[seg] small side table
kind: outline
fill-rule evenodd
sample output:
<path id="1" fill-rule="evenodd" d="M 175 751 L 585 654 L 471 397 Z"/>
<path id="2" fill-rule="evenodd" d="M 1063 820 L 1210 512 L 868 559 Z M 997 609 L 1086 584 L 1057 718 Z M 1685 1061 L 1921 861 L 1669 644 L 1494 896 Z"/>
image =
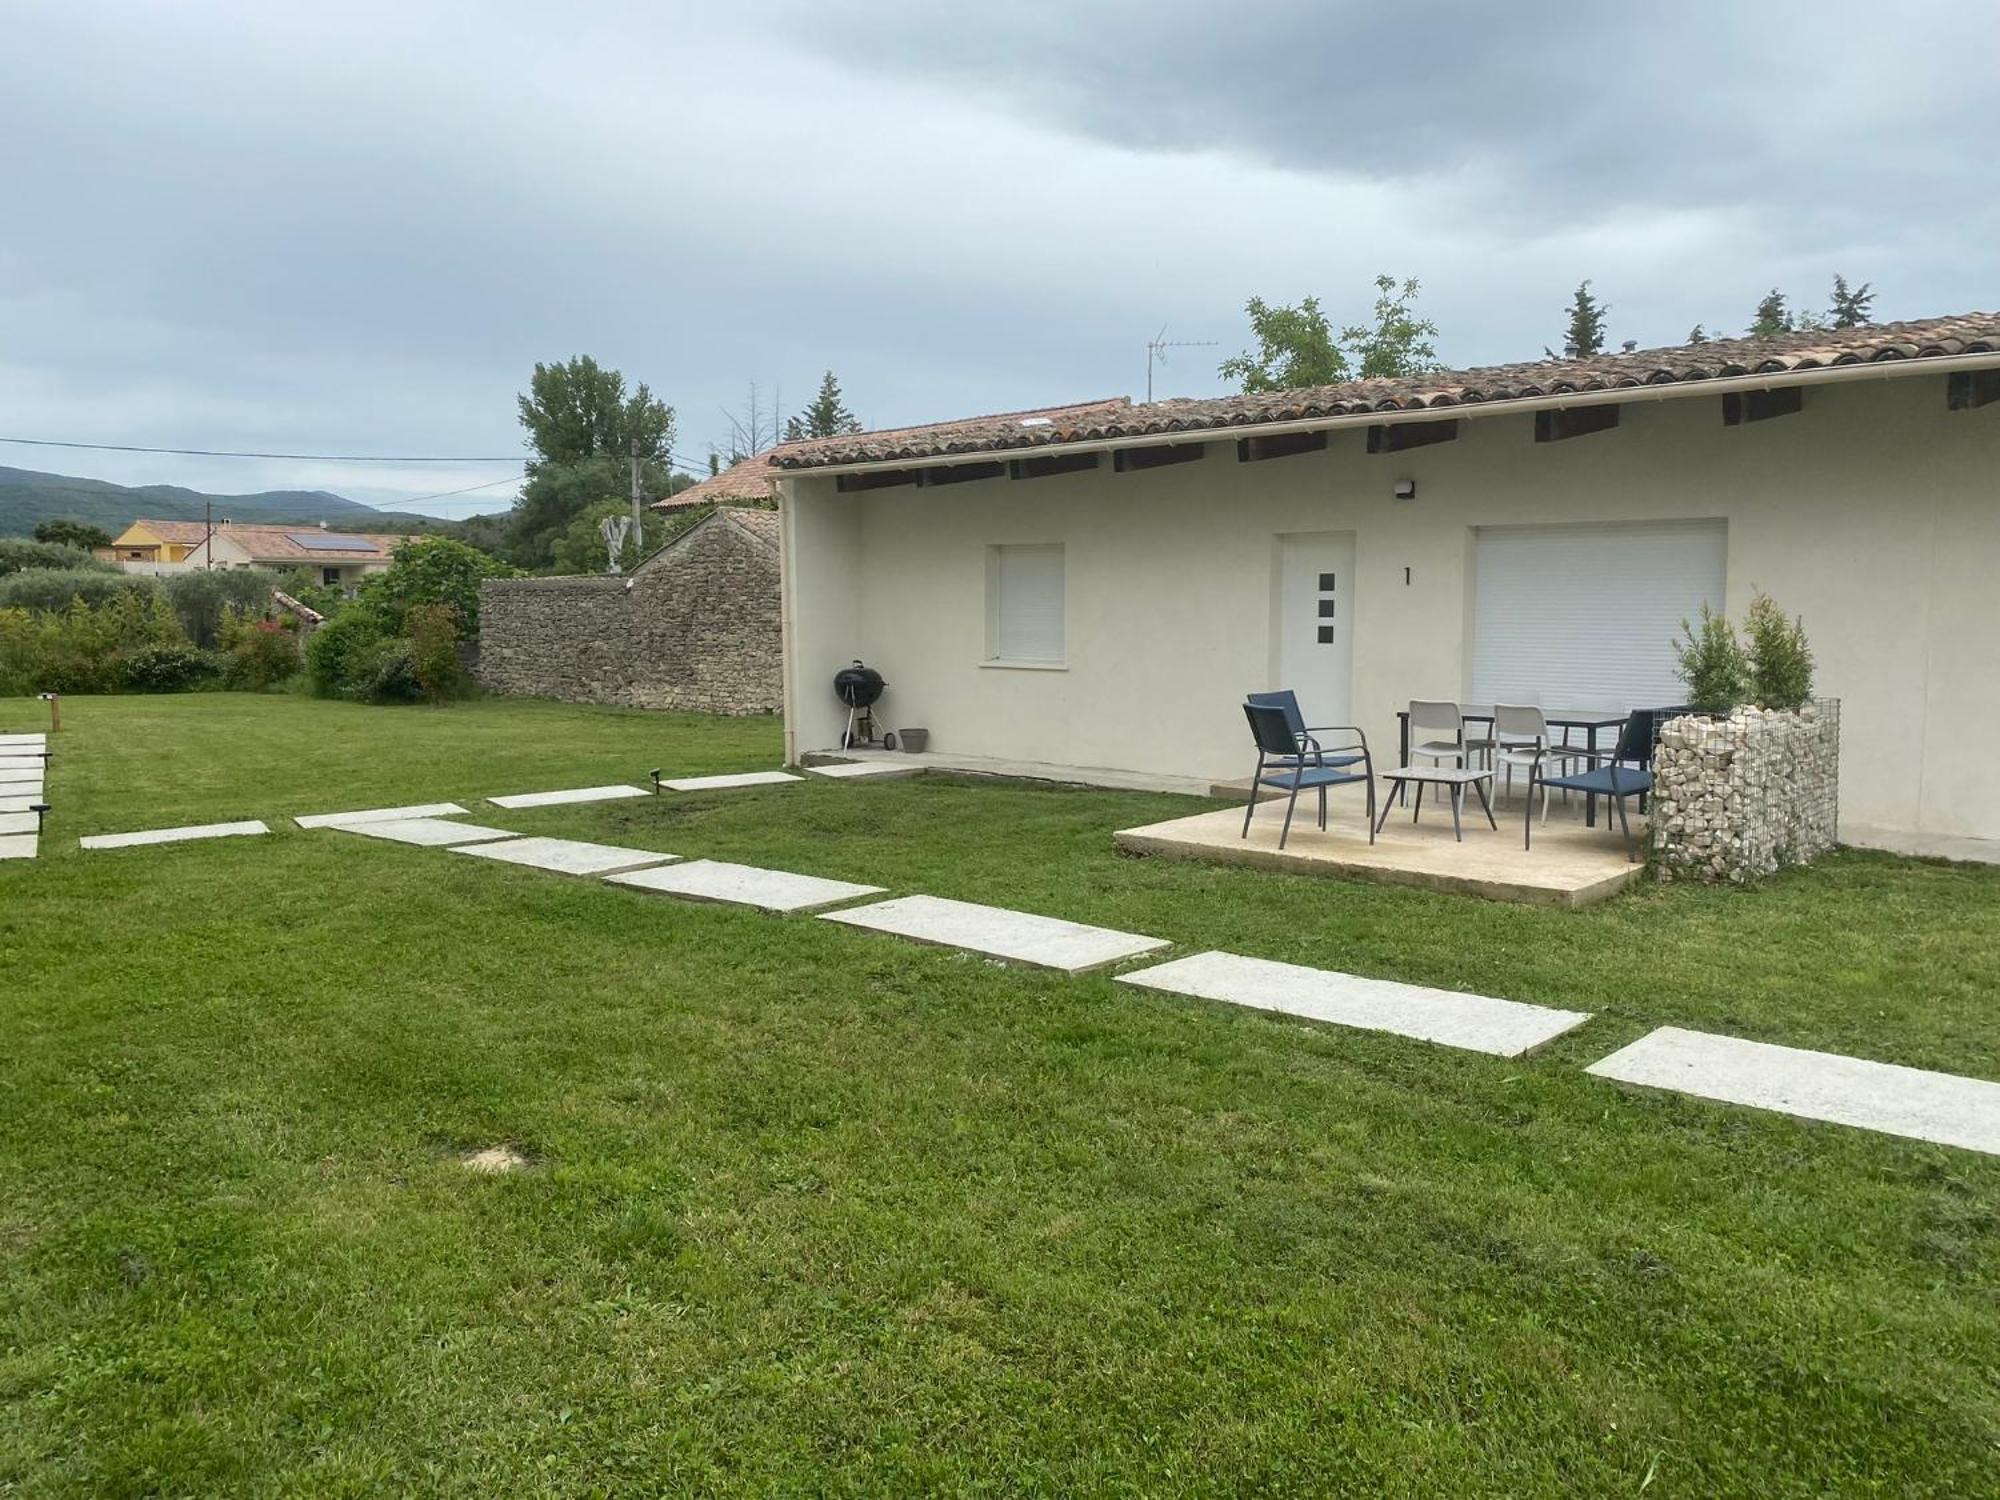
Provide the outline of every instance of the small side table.
<path id="1" fill-rule="evenodd" d="M 1492 780 L 1492 770 L 1438 766 L 1404 766 L 1382 773 L 1390 788 L 1375 830 L 1379 834 L 1399 793 L 1410 783 L 1418 785 L 1413 822 L 1420 818 L 1424 785 L 1431 784 L 1448 790 L 1456 839 L 1463 842 L 1460 808 L 1465 788 L 1469 785 L 1476 791 L 1491 826 L 1497 830 L 1487 789 Z"/>

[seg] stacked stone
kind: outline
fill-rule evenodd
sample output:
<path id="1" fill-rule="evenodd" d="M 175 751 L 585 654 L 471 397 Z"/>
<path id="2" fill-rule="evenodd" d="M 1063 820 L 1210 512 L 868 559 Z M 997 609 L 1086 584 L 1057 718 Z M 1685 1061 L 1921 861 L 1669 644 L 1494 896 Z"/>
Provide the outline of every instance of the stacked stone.
<path id="1" fill-rule="evenodd" d="M 1654 761 L 1655 786 L 1649 809 L 1648 849 L 1660 878 L 1744 884 L 1791 865 L 1804 864 L 1833 848 L 1837 838 L 1839 701 L 1819 700 L 1791 712 L 1745 706 L 1723 720 L 1690 716 L 1672 720 L 1664 727 Z"/>

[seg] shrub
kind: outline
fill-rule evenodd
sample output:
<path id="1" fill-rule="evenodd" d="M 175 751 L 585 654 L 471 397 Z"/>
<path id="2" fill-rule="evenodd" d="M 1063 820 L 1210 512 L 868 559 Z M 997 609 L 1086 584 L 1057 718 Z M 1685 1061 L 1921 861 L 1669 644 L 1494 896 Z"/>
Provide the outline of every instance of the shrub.
<path id="1" fill-rule="evenodd" d="M 189 638 L 197 645 L 210 648 L 223 644 L 221 634 L 224 615 L 230 609 L 261 614 L 270 605 L 270 590 L 278 582 L 278 575 L 266 570 L 207 569 L 163 576 L 158 580 Z"/>
<path id="2" fill-rule="evenodd" d="M 351 695 L 371 703 L 388 704 L 417 702 L 423 693 L 416 672 L 412 644 L 406 637 L 381 638 L 350 660 Z"/>
<path id="3" fill-rule="evenodd" d="M 219 685 L 225 674 L 227 660 L 221 653 L 204 650 L 186 642 L 175 644 L 151 645 L 120 653 L 117 662 L 121 687 L 126 691 L 142 693 L 168 693 L 198 690 Z"/>
<path id="4" fill-rule="evenodd" d="M 300 670 L 300 650 L 295 630 L 276 620 L 225 620 L 224 636 L 229 655 L 226 679 L 228 686 L 261 692 L 294 676 Z"/>
<path id="5" fill-rule="evenodd" d="M 411 670 L 425 698 L 432 703 L 443 703 L 460 685 L 458 653 L 458 611 L 447 602 L 414 605 L 405 614 L 405 633 L 410 645 Z"/>
<path id="6" fill-rule="evenodd" d="M 390 567 L 364 585 L 362 601 L 378 609 L 391 632 L 402 632 L 406 611 L 418 604 L 449 604 L 456 610 L 460 636 L 469 641 L 477 639 L 480 583 L 487 578 L 515 576 L 517 570 L 467 545 L 444 537 L 431 537 L 398 546 Z"/>
<path id="7" fill-rule="evenodd" d="M 384 633 L 379 617 L 370 608 L 354 607 L 337 614 L 312 634 L 305 646 L 306 668 L 312 692 L 323 697 L 360 696 L 355 669 L 356 660 L 383 641 Z"/>
<path id="8" fill-rule="evenodd" d="M 0 577 L 32 569 L 52 569 L 124 576 L 115 565 L 96 558 L 87 550 L 72 546 L 13 537 L 0 538 Z"/>
<path id="9" fill-rule="evenodd" d="M 1814 662 L 1801 617 L 1787 618 L 1773 601 L 1759 589 L 1754 596 L 1747 618 L 1749 691 L 1752 699 L 1767 709 L 1796 710 L 1811 696 Z"/>
<path id="10" fill-rule="evenodd" d="M 88 566 L 52 568 L 29 568 L 0 578 L 0 608 L 15 607 L 54 613 L 66 609 L 72 600 L 79 598 L 91 606 L 105 604 L 122 593 L 149 594 L 158 588 L 152 579 L 125 575 L 113 569 Z"/>
<path id="11" fill-rule="evenodd" d="M 1743 651 L 1727 618 L 1714 613 L 1705 603 L 1701 611 L 1699 632 L 1687 621 L 1683 620 L 1683 639 L 1676 643 L 1677 673 L 1687 686 L 1689 705 L 1696 713 L 1725 718 L 1744 700 L 1748 669 Z"/>

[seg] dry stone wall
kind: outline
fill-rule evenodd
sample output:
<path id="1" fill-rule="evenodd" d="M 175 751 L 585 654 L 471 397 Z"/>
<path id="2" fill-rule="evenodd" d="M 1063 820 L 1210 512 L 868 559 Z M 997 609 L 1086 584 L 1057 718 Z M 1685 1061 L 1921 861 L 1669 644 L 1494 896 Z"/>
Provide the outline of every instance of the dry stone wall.
<path id="1" fill-rule="evenodd" d="M 478 680 L 490 692 L 649 708 L 732 714 L 776 713 L 782 705 L 778 550 L 773 541 L 718 511 L 628 577 L 610 576 L 491 580 L 482 585 Z"/>
<path id="2" fill-rule="evenodd" d="M 1839 700 L 1819 700 L 1793 712 L 1744 707 L 1725 720 L 1689 716 L 1671 720 L 1662 730 L 1654 761 L 1655 785 L 1649 808 L 1648 846 L 1661 879 L 1689 879 L 1715 883 L 1744 883 L 1811 860 L 1832 849 L 1837 839 Z"/>

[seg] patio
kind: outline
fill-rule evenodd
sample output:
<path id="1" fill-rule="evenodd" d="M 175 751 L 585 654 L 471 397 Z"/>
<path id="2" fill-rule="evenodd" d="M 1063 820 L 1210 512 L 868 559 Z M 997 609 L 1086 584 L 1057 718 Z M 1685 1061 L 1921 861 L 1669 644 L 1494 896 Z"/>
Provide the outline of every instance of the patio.
<path id="1" fill-rule="evenodd" d="M 1278 848 L 1284 798 L 1262 803 L 1245 839 L 1242 805 L 1116 832 L 1113 843 L 1122 852 L 1333 876 L 1475 895 L 1502 901 L 1580 908 L 1609 898 L 1638 880 L 1645 866 L 1627 861 L 1624 840 L 1603 826 L 1585 827 L 1580 798 L 1566 810 L 1557 802 L 1546 826 L 1537 825 L 1533 849 L 1522 849 L 1520 797 L 1496 802 L 1497 833 L 1475 807 L 1464 821 L 1464 842 L 1455 841 L 1448 809 L 1426 807 L 1422 820 L 1413 824 L 1406 809 L 1394 810 L 1372 847 L 1367 840 L 1357 791 L 1331 799 L 1329 830 L 1320 832 L 1304 798 L 1283 850 Z M 1217 784 L 1215 795 L 1246 796 L 1248 787 Z"/>

